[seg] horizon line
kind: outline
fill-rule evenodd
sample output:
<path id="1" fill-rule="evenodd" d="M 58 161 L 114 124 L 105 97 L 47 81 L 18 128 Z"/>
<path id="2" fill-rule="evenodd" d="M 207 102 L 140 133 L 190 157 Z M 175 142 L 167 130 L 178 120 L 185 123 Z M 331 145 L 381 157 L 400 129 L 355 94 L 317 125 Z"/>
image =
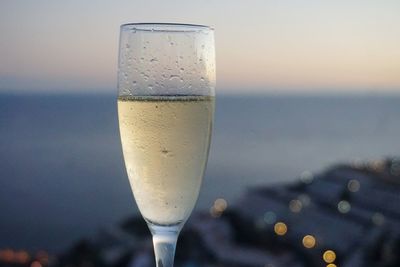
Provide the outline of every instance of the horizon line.
<path id="1" fill-rule="evenodd" d="M 400 88 L 385 88 L 378 90 L 366 89 L 356 88 L 358 89 L 350 88 L 320 88 L 319 90 L 315 90 L 315 88 L 310 88 L 298 87 L 298 89 L 284 87 L 268 88 L 260 89 L 262 88 L 250 88 L 245 90 L 236 88 L 227 89 L 226 87 L 218 89 L 218 86 L 216 89 L 216 95 L 227 96 L 241 96 L 239 95 L 260 96 L 393 96 L 400 97 Z M 79 89 L 75 88 L 63 89 L 30 89 L 14 88 L 12 89 L 0 88 L 0 94 L 3 95 L 91 95 L 95 94 L 104 95 L 118 95 L 118 90 L 116 87 L 112 90 L 109 88 L 89 88 Z"/>

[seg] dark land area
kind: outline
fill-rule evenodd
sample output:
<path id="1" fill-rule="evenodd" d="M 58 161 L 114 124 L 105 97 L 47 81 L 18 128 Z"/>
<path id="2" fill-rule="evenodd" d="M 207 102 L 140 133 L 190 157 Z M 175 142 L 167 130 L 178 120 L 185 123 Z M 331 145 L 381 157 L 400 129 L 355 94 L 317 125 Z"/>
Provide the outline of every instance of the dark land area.
<path id="1" fill-rule="evenodd" d="M 400 158 L 392 158 L 386 160 L 335 166 L 317 175 L 304 172 L 297 182 L 287 183 L 249 189 L 235 204 L 228 206 L 224 199 L 217 199 L 208 213 L 200 212 L 193 214 L 181 233 L 177 248 L 175 266 L 180 267 L 213 266 L 248 267 L 252 266 L 273 267 L 316 267 L 320 266 L 363 267 L 400 267 Z M 142 217 L 134 217 L 124 220 L 120 225 L 99 231 L 96 235 L 77 240 L 73 246 L 60 255 L 30 254 L 10 250 L 0 250 L 0 267 L 13 266 L 101 267 L 146 267 L 155 266 L 150 233 Z"/>

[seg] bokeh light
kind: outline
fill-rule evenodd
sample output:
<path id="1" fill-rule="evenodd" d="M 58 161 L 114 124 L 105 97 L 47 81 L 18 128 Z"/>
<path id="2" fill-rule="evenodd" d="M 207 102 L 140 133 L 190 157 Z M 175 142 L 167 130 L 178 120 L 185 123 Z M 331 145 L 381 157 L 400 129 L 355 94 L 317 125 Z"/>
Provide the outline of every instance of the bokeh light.
<path id="1" fill-rule="evenodd" d="M 298 197 L 298 198 L 301 202 L 304 207 L 309 206 L 311 202 L 311 199 L 308 194 L 300 194 Z"/>
<path id="2" fill-rule="evenodd" d="M 323 260 L 327 263 L 333 263 L 336 259 L 336 253 L 332 250 L 328 250 L 323 253 Z"/>
<path id="3" fill-rule="evenodd" d="M 360 187 L 360 182 L 358 180 L 354 179 L 353 179 L 349 181 L 347 187 L 349 191 L 354 193 L 359 191 Z"/>
<path id="4" fill-rule="evenodd" d="M 7 262 L 9 262 L 13 261 L 14 257 L 14 252 L 10 249 L 6 249 L 4 250 L 0 250 L 0 260 Z"/>
<path id="5" fill-rule="evenodd" d="M 305 235 L 302 241 L 303 245 L 303 246 L 310 249 L 315 247 L 316 243 L 316 240 L 314 236 L 310 235 L 306 235 L 306 237 Z"/>
<path id="6" fill-rule="evenodd" d="M 33 261 L 30 266 L 31 267 L 42 267 L 42 264 L 38 261 Z"/>
<path id="7" fill-rule="evenodd" d="M 216 211 L 221 212 L 225 211 L 228 205 L 226 200 L 222 198 L 217 198 L 219 199 L 216 199 L 214 203 L 214 207 Z"/>
<path id="8" fill-rule="evenodd" d="M 371 219 L 374 224 L 378 226 L 383 225 L 385 221 L 385 219 L 384 215 L 378 212 L 374 213 Z"/>
<path id="9" fill-rule="evenodd" d="M 337 207 L 339 212 L 344 214 L 349 212 L 351 209 L 351 205 L 348 201 L 344 200 L 343 200 L 339 202 Z"/>
<path id="10" fill-rule="evenodd" d="M 313 174 L 309 171 L 305 171 L 300 175 L 300 179 L 303 183 L 307 184 L 311 184 L 313 182 L 314 178 Z"/>
<path id="11" fill-rule="evenodd" d="M 287 225 L 283 222 L 277 222 L 274 226 L 274 230 L 276 234 L 282 236 L 286 234 L 288 230 Z"/>
<path id="12" fill-rule="evenodd" d="M 264 215 L 264 219 L 265 223 L 270 224 L 274 224 L 276 221 L 277 217 L 275 213 L 276 212 L 271 211 L 267 211 Z"/>
<path id="13" fill-rule="evenodd" d="M 16 253 L 15 251 L 14 257 L 14 261 L 21 264 L 26 264 L 30 259 L 30 255 L 25 251 L 17 251 Z"/>
<path id="14" fill-rule="evenodd" d="M 289 208 L 291 212 L 295 213 L 299 213 L 302 209 L 302 202 L 296 199 L 289 201 Z"/>
<path id="15" fill-rule="evenodd" d="M 222 198 L 219 198 L 215 200 L 213 206 L 211 207 L 209 211 L 211 216 L 214 218 L 217 218 L 221 216 L 223 212 L 227 209 L 228 205 L 228 204 L 226 200 Z"/>

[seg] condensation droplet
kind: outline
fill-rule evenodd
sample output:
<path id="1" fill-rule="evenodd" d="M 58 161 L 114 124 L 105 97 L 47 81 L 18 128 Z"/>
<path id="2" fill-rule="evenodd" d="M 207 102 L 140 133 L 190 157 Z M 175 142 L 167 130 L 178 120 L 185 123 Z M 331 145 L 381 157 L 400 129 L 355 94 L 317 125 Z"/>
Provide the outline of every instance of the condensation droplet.
<path id="1" fill-rule="evenodd" d="M 153 63 L 158 62 L 158 59 L 157 58 L 153 58 L 149 61 Z"/>
<path id="2" fill-rule="evenodd" d="M 169 80 L 179 79 L 181 77 L 178 75 L 170 75 Z"/>
<path id="3" fill-rule="evenodd" d="M 149 84 L 148 87 L 149 90 L 152 90 L 153 89 L 153 85 L 151 84 Z"/>
<path id="4" fill-rule="evenodd" d="M 203 77 L 200 78 L 201 81 L 205 81 L 205 78 Z"/>
<path id="5" fill-rule="evenodd" d="M 184 70 L 184 68 L 180 68 L 180 72 L 183 72 Z"/>

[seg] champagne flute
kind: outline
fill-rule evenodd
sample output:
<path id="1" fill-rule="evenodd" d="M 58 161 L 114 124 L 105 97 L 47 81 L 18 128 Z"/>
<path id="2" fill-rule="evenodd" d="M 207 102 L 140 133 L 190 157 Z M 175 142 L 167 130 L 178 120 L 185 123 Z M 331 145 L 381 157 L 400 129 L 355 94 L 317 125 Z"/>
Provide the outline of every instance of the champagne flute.
<path id="1" fill-rule="evenodd" d="M 118 101 L 118 114 L 121 139 L 126 169 L 136 203 L 152 234 L 157 267 L 172 267 L 178 235 L 193 209 L 198 196 L 208 157 L 214 109 L 215 85 L 215 57 L 213 28 L 200 25 L 165 23 L 132 23 L 122 25 L 120 35 L 118 81 L 119 96 Z"/>

